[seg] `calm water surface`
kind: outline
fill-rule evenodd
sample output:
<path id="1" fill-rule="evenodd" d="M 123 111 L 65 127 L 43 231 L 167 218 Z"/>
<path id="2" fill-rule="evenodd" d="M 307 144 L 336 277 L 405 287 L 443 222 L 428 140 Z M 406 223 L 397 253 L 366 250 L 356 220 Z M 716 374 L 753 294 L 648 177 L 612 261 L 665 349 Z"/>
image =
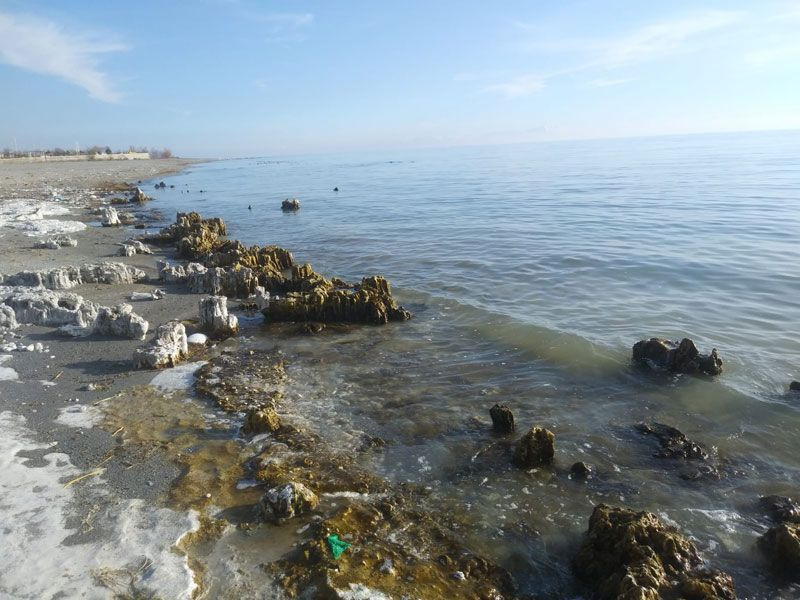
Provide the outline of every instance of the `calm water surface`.
<path id="1" fill-rule="evenodd" d="M 466 515 L 465 540 L 511 569 L 525 591 L 552 598 L 576 594 L 568 563 L 595 503 L 608 502 L 654 511 L 694 537 L 712 566 L 731 572 L 742 597 L 797 597 L 800 591 L 768 579 L 753 543 L 766 527 L 752 506 L 761 494 L 799 492 L 800 398 L 785 393 L 790 380 L 800 377 L 800 209 L 800 133 L 765 133 L 557 143 L 499 147 L 222 161 L 200 165 L 168 180 L 177 187 L 153 193 L 164 212 L 192 210 L 226 219 L 231 236 L 247 243 L 278 244 L 324 273 L 354 280 L 376 272 L 388 276 L 397 296 L 415 315 L 412 322 L 303 339 L 279 337 L 267 328 L 254 330 L 257 345 L 278 344 L 292 357 L 286 409 L 345 448 L 357 445 L 363 432 L 391 440 L 386 452 L 365 457 L 367 465 L 393 480 L 422 482 L 431 488 L 430 508 Z M 540 423 L 557 433 L 556 472 L 522 474 L 490 459 L 491 436 L 475 423 L 496 400 L 511 405 L 521 429 Z M 653 336 L 694 338 L 702 349 L 718 348 L 725 362 L 725 373 L 715 381 L 646 374 L 628 364 L 632 343 Z M 686 481 L 679 476 L 684 467 L 653 458 L 654 447 L 631 428 L 642 419 L 673 424 L 714 452 L 727 475 L 721 480 Z M 598 475 L 582 484 L 566 477 L 569 466 L 580 459 L 595 466 Z M 285 197 L 300 198 L 300 212 L 286 215 L 278 208 Z"/>

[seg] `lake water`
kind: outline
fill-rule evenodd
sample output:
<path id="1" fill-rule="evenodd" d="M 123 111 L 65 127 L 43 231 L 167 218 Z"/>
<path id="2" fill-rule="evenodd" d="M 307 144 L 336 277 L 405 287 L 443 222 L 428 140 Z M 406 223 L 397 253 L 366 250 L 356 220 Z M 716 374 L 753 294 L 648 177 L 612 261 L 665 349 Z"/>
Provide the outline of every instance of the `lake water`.
<path id="1" fill-rule="evenodd" d="M 772 582 L 754 544 L 767 525 L 752 507 L 760 495 L 799 493 L 800 395 L 786 393 L 789 382 L 800 377 L 800 200 L 800 132 L 673 137 L 220 161 L 196 166 L 166 181 L 176 188 L 149 192 L 170 219 L 175 211 L 195 210 L 227 221 L 230 236 L 249 244 L 279 244 L 324 274 L 355 280 L 374 273 L 387 276 L 399 301 L 414 313 L 412 321 L 308 338 L 277 337 L 267 328 L 257 331 L 256 345 L 278 344 L 290 357 L 286 410 L 346 449 L 364 432 L 391 441 L 385 452 L 365 458 L 369 467 L 394 480 L 430 485 L 432 509 L 466 514 L 472 525 L 463 535 L 470 545 L 509 567 L 525 592 L 555 598 L 577 593 L 568 564 L 595 504 L 605 502 L 654 511 L 693 537 L 711 565 L 733 574 L 741 597 L 792 597 L 800 590 Z M 487 420 L 493 402 L 509 404 L 521 430 L 538 423 L 556 432 L 556 471 L 532 474 L 471 459 L 492 441 L 487 429 L 473 426 L 472 416 Z M 629 364 L 632 343 L 650 336 L 694 339 L 702 351 L 718 348 L 725 372 L 714 380 L 649 374 Z M 654 445 L 632 427 L 645 419 L 671 424 L 711 450 L 726 474 L 721 480 L 686 481 L 679 476 L 686 467 L 653 457 Z M 586 484 L 567 478 L 568 467 L 578 459 L 594 466 L 597 475 Z M 281 213 L 280 202 L 290 196 L 301 200 L 298 213 Z"/>

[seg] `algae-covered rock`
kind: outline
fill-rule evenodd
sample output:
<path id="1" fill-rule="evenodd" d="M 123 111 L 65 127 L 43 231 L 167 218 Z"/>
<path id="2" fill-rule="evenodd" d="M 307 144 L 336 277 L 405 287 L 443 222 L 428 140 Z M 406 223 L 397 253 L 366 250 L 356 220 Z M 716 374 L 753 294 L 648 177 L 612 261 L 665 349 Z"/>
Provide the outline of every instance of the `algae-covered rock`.
<path id="1" fill-rule="evenodd" d="M 316 494 L 307 487 L 300 483 L 292 482 L 282 486 L 270 489 L 266 492 L 259 503 L 259 510 L 265 520 L 279 522 L 313 510 L 318 506 L 319 500 Z"/>
<path id="2" fill-rule="evenodd" d="M 282 393 L 285 376 L 283 356 L 277 352 L 257 350 L 250 350 L 239 352 L 225 352 L 209 360 L 196 374 L 195 388 L 200 393 L 213 399 L 225 410 L 233 412 L 241 412 L 268 407 L 275 408 L 275 403 Z"/>
<path id="3" fill-rule="evenodd" d="M 673 527 L 666 525 L 651 513 L 601 505 L 594 508 L 586 537 L 575 559 L 575 568 L 579 577 L 585 581 L 598 599 L 657 599 L 665 597 L 702 598 L 710 600 L 735 598 L 732 581 L 726 574 L 698 569 L 702 562 L 696 547 Z"/>
<path id="4" fill-rule="evenodd" d="M 633 361 L 654 368 L 674 373 L 718 375 L 722 372 L 722 361 L 715 348 L 708 354 L 701 354 L 691 339 L 685 338 L 678 342 L 657 338 L 651 338 L 637 342 L 633 347 Z"/>
<path id="5" fill-rule="evenodd" d="M 800 580 L 800 523 L 784 522 L 768 530 L 758 541 L 758 547 L 768 560 L 772 568 L 788 578 L 795 580 Z"/>
<path id="6" fill-rule="evenodd" d="M 263 433 L 274 432 L 280 429 L 281 425 L 280 417 L 274 409 L 269 407 L 258 409 L 254 409 L 248 412 L 246 418 L 244 426 L 242 428 L 242 433 L 246 435 L 257 435 Z"/>
<path id="7" fill-rule="evenodd" d="M 555 435 L 549 430 L 536 426 L 534 426 L 521 438 L 516 447 L 512 461 L 514 465 L 523 468 L 531 468 L 549 465 L 553 463 L 555 447 Z"/>

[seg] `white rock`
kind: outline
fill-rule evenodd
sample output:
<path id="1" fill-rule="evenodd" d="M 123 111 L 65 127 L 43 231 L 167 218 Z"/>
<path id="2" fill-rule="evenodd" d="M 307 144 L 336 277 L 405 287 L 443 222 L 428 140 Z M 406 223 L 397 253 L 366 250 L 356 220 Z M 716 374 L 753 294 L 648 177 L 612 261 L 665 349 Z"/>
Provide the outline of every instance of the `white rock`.
<path id="1" fill-rule="evenodd" d="M 147 300 L 156 300 L 163 299 L 166 295 L 166 291 L 156 288 L 151 292 L 133 292 L 129 298 L 134 301 Z"/>
<path id="2" fill-rule="evenodd" d="M 127 284 L 136 282 L 146 279 L 146 274 L 143 270 L 117 262 L 103 262 L 95 264 L 86 264 L 79 267 L 68 266 L 41 271 L 24 271 L 10 275 L 0 275 L 0 283 L 6 286 L 42 287 L 51 290 L 63 290 L 87 283 L 116 284 Z"/>
<path id="3" fill-rule="evenodd" d="M 16 329 L 19 325 L 17 321 L 16 316 L 14 309 L 9 306 L 4 305 L 0 305 L 0 329 Z"/>
<path id="4" fill-rule="evenodd" d="M 122 303 L 113 307 L 100 307 L 94 326 L 93 331 L 98 334 L 129 338 L 130 339 L 144 339 L 149 328 L 149 323 L 142 317 L 134 313 L 131 305 Z"/>
<path id="5" fill-rule="evenodd" d="M 235 334 L 239 330 L 238 320 L 235 315 L 229 315 L 227 308 L 227 298 L 224 296 L 211 296 L 200 300 L 199 305 L 200 327 L 216 336 L 229 336 Z"/>
<path id="6" fill-rule="evenodd" d="M 152 254 L 151 249 L 145 244 L 138 240 L 129 239 L 121 245 L 119 252 L 120 256 L 132 256 L 138 254 Z"/>
<path id="7" fill-rule="evenodd" d="M 208 337 L 204 334 L 200 333 L 196 333 L 188 336 L 187 340 L 189 344 L 198 345 L 205 345 L 208 341 Z"/>
<path id="8" fill-rule="evenodd" d="M 171 321 L 158 327 L 155 338 L 152 343 L 138 348 L 134 353 L 133 360 L 137 368 L 161 368 L 174 366 L 188 355 L 188 343 L 184 325 L 178 321 Z"/>
<path id="9" fill-rule="evenodd" d="M 58 249 L 64 247 L 77 247 L 77 240 L 66 235 L 57 235 L 45 240 L 41 240 L 34 243 L 34 248 L 53 249 Z"/>
<path id="10" fill-rule="evenodd" d="M 120 222 L 119 216 L 115 208 L 110 206 L 100 208 L 101 222 L 102 226 L 117 226 L 121 225 L 121 220 Z"/>

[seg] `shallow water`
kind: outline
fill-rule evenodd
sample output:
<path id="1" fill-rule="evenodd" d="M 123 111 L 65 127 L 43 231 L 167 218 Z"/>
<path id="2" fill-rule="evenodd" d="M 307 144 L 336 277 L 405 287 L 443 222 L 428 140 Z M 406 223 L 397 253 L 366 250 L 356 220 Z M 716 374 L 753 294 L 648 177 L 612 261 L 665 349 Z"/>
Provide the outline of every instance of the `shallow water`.
<path id="1" fill-rule="evenodd" d="M 358 446 L 363 433 L 390 441 L 386 451 L 367 454 L 364 462 L 386 477 L 429 485 L 431 507 L 464 515 L 464 539 L 510 568 L 525 591 L 551 598 L 576 593 L 568 563 L 595 503 L 617 503 L 654 511 L 694 537 L 712 566 L 730 571 L 743 598 L 800 594 L 769 579 L 753 544 L 765 526 L 752 507 L 760 494 L 796 493 L 800 462 L 794 446 L 800 432 L 800 400 L 784 393 L 790 379 L 797 378 L 800 343 L 792 330 L 800 320 L 800 133 L 769 133 L 544 144 L 485 148 L 226 161 L 200 165 L 167 180 L 176 189 L 150 190 L 163 212 L 194 210 L 227 220 L 231 236 L 248 243 L 282 245 L 323 273 L 352 279 L 378 272 L 392 280 L 396 297 L 416 314 L 411 322 L 297 339 L 268 326 L 257 331 L 255 345 L 278 345 L 289 357 L 286 408 L 344 449 Z M 488 408 L 496 401 L 510 404 L 520 429 L 540 423 L 557 433 L 556 471 L 524 474 L 508 467 L 495 439 L 471 417 L 488 422 Z M 715 381 L 648 374 L 629 366 L 630 346 L 651 335 L 694 338 L 702 349 L 719 348 L 726 372 Z M 647 419 L 672 424 L 717 453 L 728 476 L 719 481 L 688 482 L 678 477 L 684 466 L 653 458 L 654 446 L 631 426 Z M 597 476 L 584 485 L 567 478 L 568 466 L 579 459 L 596 467 Z M 284 197 L 299 197 L 300 212 L 286 215 L 278 209 Z"/>

